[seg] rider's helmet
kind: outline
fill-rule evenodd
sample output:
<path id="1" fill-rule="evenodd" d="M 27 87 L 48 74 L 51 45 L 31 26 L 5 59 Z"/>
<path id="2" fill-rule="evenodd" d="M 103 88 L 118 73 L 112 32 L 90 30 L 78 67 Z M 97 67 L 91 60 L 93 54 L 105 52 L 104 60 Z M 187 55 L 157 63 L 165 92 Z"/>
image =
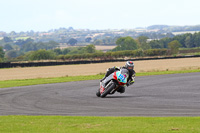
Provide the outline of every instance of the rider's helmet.
<path id="1" fill-rule="evenodd" d="M 134 63 L 131 61 L 127 61 L 125 65 L 125 67 L 129 70 L 133 70 L 134 68 Z"/>

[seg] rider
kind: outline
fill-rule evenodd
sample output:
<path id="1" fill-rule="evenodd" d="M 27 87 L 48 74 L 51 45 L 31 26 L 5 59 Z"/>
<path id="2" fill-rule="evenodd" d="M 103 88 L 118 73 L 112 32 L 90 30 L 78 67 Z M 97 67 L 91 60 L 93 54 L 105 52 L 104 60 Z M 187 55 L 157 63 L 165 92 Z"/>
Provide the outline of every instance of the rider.
<path id="1" fill-rule="evenodd" d="M 115 67 L 115 66 L 111 68 L 109 68 L 108 67 L 107 72 L 104 77 L 104 78 L 100 80 L 101 82 L 107 77 L 114 72 L 121 69 L 122 68 L 124 68 L 128 70 L 129 71 L 129 75 L 126 86 L 128 87 L 128 86 L 133 84 L 134 82 L 135 73 L 134 68 L 134 63 L 131 61 L 127 61 L 125 65 L 126 66 L 120 67 Z M 125 92 L 125 88 L 123 86 L 121 87 L 117 90 L 117 91 L 121 93 L 124 93 Z"/>

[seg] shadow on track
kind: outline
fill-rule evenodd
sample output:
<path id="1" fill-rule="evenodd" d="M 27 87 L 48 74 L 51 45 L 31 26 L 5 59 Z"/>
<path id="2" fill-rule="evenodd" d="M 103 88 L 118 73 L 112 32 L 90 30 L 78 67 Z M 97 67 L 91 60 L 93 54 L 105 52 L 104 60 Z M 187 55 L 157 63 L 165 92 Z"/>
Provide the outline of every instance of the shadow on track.
<path id="1" fill-rule="evenodd" d="M 110 98 L 130 98 L 135 96 L 107 96 L 103 99 Z"/>

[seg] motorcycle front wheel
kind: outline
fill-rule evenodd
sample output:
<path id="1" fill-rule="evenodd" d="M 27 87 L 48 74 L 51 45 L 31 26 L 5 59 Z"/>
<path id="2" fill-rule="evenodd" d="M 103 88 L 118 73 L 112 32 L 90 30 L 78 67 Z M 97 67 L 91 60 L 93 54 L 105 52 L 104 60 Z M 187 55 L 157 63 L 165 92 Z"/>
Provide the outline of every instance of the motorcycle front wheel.
<path id="1" fill-rule="evenodd" d="M 111 84 L 107 87 L 106 88 L 103 93 L 100 94 L 100 97 L 103 98 L 107 96 L 107 94 L 109 94 L 115 87 L 116 86 L 114 82 L 110 83 L 112 84 L 108 83 Z"/>
<path id="2" fill-rule="evenodd" d="M 100 89 L 98 89 L 96 93 L 96 96 L 99 97 L 100 97 L 101 93 L 100 95 Z"/>

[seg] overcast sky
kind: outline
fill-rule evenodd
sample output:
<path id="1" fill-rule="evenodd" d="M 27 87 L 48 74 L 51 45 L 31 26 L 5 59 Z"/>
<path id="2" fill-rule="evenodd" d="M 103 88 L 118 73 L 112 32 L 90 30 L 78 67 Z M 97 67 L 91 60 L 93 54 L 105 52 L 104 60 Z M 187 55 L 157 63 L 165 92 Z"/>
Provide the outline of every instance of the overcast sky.
<path id="1" fill-rule="evenodd" d="M 28 31 L 32 30 L 37 31 L 47 31 L 51 29 L 57 29 L 61 27 L 67 28 L 71 26 L 76 29 L 132 29 L 138 27 L 146 27 L 152 25 L 158 24 L 175 25 L 196 25 L 200 24 L 200 0 L 0 0 L 0 31 L 10 32 L 13 31 L 19 32 L 22 31 Z"/>

